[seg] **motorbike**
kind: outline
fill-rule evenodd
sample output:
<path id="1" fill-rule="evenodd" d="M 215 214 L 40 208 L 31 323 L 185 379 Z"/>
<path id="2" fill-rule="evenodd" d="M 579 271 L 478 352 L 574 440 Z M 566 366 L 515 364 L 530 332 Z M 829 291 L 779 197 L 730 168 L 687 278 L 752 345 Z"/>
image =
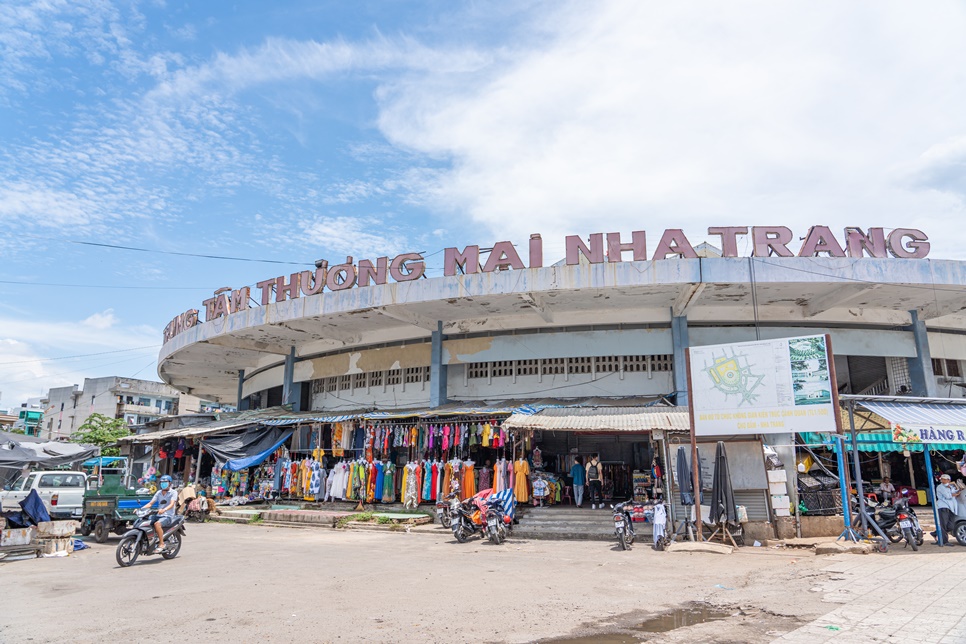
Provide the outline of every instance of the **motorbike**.
<path id="1" fill-rule="evenodd" d="M 165 549 L 157 549 L 157 537 L 151 521 L 152 512 L 148 510 L 140 510 L 136 513 L 139 518 L 134 524 L 133 528 L 124 534 L 116 549 L 116 560 L 120 567 L 130 567 L 141 555 L 148 556 L 160 554 L 163 558 L 169 560 L 175 558 L 179 553 L 185 533 L 184 516 L 176 515 L 173 524 L 164 531 Z"/>
<path id="2" fill-rule="evenodd" d="M 627 506 L 634 505 L 629 501 L 612 505 L 615 531 L 621 550 L 629 550 L 631 546 L 636 538 L 636 534 L 633 528 L 632 518 Z"/>
<path id="3" fill-rule="evenodd" d="M 444 499 L 439 499 L 436 504 L 436 516 L 441 526 L 445 528 L 451 528 L 451 502 Z"/>
<path id="4" fill-rule="evenodd" d="M 906 542 L 914 551 L 918 551 L 918 547 L 923 543 L 924 536 L 916 515 L 914 511 L 910 506 L 907 499 L 901 498 L 896 501 L 894 508 L 897 524 L 897 526 Z"/>
<path id="5" fill-rule="evenodd" d="M 486 515 L 487 535 L 493 545 L 500 545 L 509 535 L 512 530 L 512 517 L 504 513 L 503 500 L 495 498 L 491 498 L 486 501 Z"/>
<path id="6" fill-rule="evenodd" d="M 209 514 L 207 504 L 211 502 L 206 500 L 203 503 L 201 497 L 197 497 L 189 502 L 186 506 L 183 514 L 186 521 L 191 522 L 198 522 L 203 523 L 207 521 Z"/>
<path id="7" fill-rule="evenodd" d="M 910 507 L 907 499 L 899 497 L 891 507 L 884 502 L 881 502 L 875 506 L 867 505 L 868 510 L 866 514 L 867 518 L 875 523 L 892 543 L 899 543 L 905 536 L 898 516 L 900 508 L 909 524 L 906 528 L 910 529 L 916 547 L 922 545 L 924 536 L 914 510 Z M 852 500 L 853 512 L 858 513 L 858 503 L 853 495 Z"/>
<path id="8" fill-rule="evenodd" d="M 479 534 L 485 537 L 486 526 L 484 520 L 487 506 L 475 496 L 462 502 L 457 498 L 453 498 L 456 492 L 447 497 L 451 502 L 450 526 L 456 539 L 460 543 L 464 543 L 475 534 Z"/>

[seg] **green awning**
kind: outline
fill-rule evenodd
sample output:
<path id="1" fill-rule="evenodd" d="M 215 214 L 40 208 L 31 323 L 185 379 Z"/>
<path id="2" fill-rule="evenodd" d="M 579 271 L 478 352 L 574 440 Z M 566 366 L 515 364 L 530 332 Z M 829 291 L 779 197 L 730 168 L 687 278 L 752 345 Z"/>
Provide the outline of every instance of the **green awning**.
<path id="1" fill-rule="evenodd" d="M 899 443 L 893 442 L 891 432 L 858 432 L 857 437 L 857 446 L 859 451 L 872 452 L 901 452 L 907 449 L 912 452 L 923 452 L 923 443 Z M 803 443 L 810 445 L 828 445 L 833 451 L 837 451 L 838 440 L 830 433 L 802 432 L 798 434 Z M 966 444 L 948 443 L 933 443 L 929 445 L 931 451 L 950 451 L 966 449 Z M 851 436 L 845 433 L 844 440 L 847 450 L 852 450 Z"/>

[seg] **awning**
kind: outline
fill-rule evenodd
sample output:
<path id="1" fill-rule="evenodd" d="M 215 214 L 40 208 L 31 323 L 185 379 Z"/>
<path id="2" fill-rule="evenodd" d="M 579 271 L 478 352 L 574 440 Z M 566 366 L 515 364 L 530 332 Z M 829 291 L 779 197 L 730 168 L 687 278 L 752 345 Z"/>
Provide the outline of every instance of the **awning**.
<path id="1" fill-rule="evenodd" d="M 690 431 L 690 422 L 687 407 L 656 407 L 573 407 L 547 408 L 532 414 L 514 413 L 504 422 L 503 427 L 510 429 L 524 429 L 550 431 L 594 432 L 637 432 L 657 430 L 678 431 Z"/>
<path id="2" fill-rule="evenodd" d="M 857 437 L 857 446 L 859 451 L 872 452 L 901 452 L 905 450 L 913 452 L 923 452 L 923 443 L 899 443 L 893 441 L 891 432 L 858 432 Z M 837 440 L 834 434 L 805 432 L 798 434 L 805 445 L 825 445 L 837 452 Z M 950 451 L 966 449 L 966 444 L 952 443 L 929 443 L 930 450 Z M 843 436 L 847 452 L 851 450 L 851 437 L 847 432 Z"/>
<path id="3" fill-rule="evenodd" d="M 113 456 L 102 456 L 87 460 L 82 463 L 82 467 L 102 467 L 110 465 L 117 462 L 125 462 L 127 457 Z"/>
<path id="4" fill-rule="evenodd" d="M 861 405 L 885 418 L 891 423 L 903 425 L 938 425 L 966 429 L 966 406 L 962 405 L 929 403 L 894 402 L 862 401 Z"/>
<path id="5" fill-rule="evenodd" d="M 21 469 L 28 466 L 54 467 L 88 459 L 98 455 L 100 451 L 98 447 L 90 445 L 52 441 L 40 443 L 17 443 L 9 442 L 0 444 L 0 467 L 15 469 Z"/>

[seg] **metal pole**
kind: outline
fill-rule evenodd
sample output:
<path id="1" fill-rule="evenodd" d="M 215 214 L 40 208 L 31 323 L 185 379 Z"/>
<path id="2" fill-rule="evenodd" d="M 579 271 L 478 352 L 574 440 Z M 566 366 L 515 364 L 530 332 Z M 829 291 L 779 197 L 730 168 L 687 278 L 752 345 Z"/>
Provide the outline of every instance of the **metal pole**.
<path id="1" fill-rule="evenodd" d="M 701 479 L 700 464 L 698 456 L 694 416 L 694 406 L 689 397 L 689 405 L 688 405 L 690 424 L 690 433 L 692 460 L 692 477 L 694 492 L 694 497 L 696 541 L 703 541 L 703 532 L 701 512 Z M 690 348 L 685 348 L 685 360 L 687 368 L 687 383 L 689 395 L 692 390 L 692 380 L 690 364 Z"/>
<path id="2" fill-rule="evenodd" d="M 869 528 L 866 515 L 867 511 L 864 495 L 864 490 L 861 471 L 861 467 L 857 442 L 857 434 L 854 421 L 854 401 L 848 401 L 848 407 L 849 421 L 852 445 L 855 479 L 857 485 L 858 501 L 859 511 L 864 534 L 867 534 Z"/>
<path id="3" fill-rule="evenodd" d="M 839 471 L 839 477 L 842 502 L 844 523 L 845 529 L 839 536 L 837 540 L 847 536 L 853 541 L 857 541 L 855 534 L 851 526 L 851 516 L 844 474 L 845 470 L 845 465 L 843 456 L 843 452 L 845 448 L 843 435 L 837 433 L 835 436 L 838 443 L 837 448 L 837 463 Z"/>
<path id="4" fill-rule="evenodd" d="M 195 474 L 194 479 L 194 483 L 197 487 L 200 483 L 200 476 L 201 464 L 203 456 L 203 449 L 199 441 L 198 454 Z"/>
<path id="5" fill-rule="evenodd" d="M 940 519 L 939 512 L 935 502 L 935 485 L 929 448 L 928 444 L 924 444 L 923 447 L 927 477 L 929 485 L 929 491 L 928 500 L 931 504 L 933 509 L 934 519 L 936 527 L 936 538 L 940 546 L 945 546 L 944 532 L 940 528 Z"/>

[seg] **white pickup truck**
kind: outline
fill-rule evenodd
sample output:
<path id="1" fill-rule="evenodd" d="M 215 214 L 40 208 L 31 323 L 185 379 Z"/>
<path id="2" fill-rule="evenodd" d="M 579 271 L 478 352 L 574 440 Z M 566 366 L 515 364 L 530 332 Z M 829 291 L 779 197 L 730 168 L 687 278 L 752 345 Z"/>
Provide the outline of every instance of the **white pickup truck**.
<path id="1" fill-rule="evenodd" d="M 84 472 L 50 470 L 52 471 L 34 471 L 23 475 L 0 492 L 0 504 L 4 511 L 19 509 L 19 502 L 26 498 L 32 489 L 36 489 L 44 503 L 52 519 L 77 519 L 82 518 L 87 476 Z"/>

